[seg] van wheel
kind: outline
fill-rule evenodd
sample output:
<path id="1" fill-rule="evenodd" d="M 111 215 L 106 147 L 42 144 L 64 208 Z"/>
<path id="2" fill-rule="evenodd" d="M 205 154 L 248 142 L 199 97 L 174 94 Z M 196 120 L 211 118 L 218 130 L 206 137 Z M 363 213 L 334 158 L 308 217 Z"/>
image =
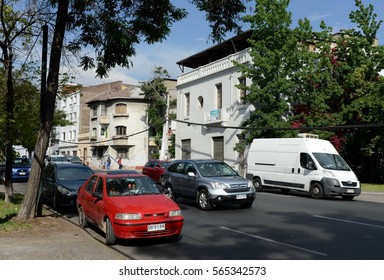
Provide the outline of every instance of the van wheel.
<path id="1" fill-rule="evenodd" d="M 323 198 L 323 188 L 321 184 L 319 183 L 313 183 L 310 188 L 310 196 L 315 199 L 319 199 Z"/>
<path id="2" fill-rule="evenodd" d="M 258 178 L 254 178 L 253 183 L 254 188 L 255 186 L 256 191 L 262 191 L 263 187 L 261 181 L 261 179 L 257 177 Z"/>
<path id="3" fill-rule="evenodd" d="M 204 189 L 202 190 L 200 190 L 198 194 L 198 205 L 201 210 L 210 210 L 212 207 L 211 202 L 210 204 L 208 192 Z"/>

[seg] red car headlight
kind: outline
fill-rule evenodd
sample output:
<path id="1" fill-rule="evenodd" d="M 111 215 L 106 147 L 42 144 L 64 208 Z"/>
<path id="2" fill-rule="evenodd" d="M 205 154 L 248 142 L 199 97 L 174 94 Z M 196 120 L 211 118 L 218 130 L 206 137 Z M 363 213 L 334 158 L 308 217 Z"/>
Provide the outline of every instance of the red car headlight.
<path id="1" fill-rule="evenodd" d="M 141 218 L 140 214 L 136 213 L 118 213 L 115 215 L 115 219 L 124 220 L 140 220 Z"/>

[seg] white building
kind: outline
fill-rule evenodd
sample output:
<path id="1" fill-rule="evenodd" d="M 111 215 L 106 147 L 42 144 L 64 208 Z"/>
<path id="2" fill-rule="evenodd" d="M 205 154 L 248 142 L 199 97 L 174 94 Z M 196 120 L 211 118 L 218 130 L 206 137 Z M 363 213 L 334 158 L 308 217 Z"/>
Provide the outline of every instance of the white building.
<path id="1" fill-rule="evenodd" d="M 59 99 L 57 103 L 57 109 L 62 110 L 65 114 L 68 121 L 72 123 L 71 125 L 55 127 L 53 131 L 57 134 L 55 138 L 59 141 L 58 145 L 54 146 L 57 147 L 48 151 L 48 155 L 57 154 L 69 155 L 78 156 L 78 142 L 77 144 L 80 121 L 79 123 L 80 113 L 80 103 L 81 93 L 78 89 L 73 91 L 67 91 L 62 94 L 62 98 Z M 72 87 L 69 84 L 68 87 Z"/>
<path id="2" fill-rule="evenodd" d="M 184 66 L 192 69 L 179 76 L 177 80 L 177 120 L 174 125 L 176 126 L 176 136 L 175 155 L 176 159 L 185 159 L 210 158 L 222 160 L 241 172 L 244 161 L 243 156 L 234 151 L 234 147 L 240 140 L 238 136 L 242 130 L 236 128 L 249 116 L 250 110 L 254 110 L 253 106 L 243 103 L 242 98 L 246 93 L 235 86 L 242 83 L 249 85 L 250 81 L 243 77 L 234 62 L 245 64 L 251 63 L 251 58 L 249 54 L 249 45 L 246 41 L 251 32 L 246 32 L 227 41 L 177 62 L 184 72 Z"/>

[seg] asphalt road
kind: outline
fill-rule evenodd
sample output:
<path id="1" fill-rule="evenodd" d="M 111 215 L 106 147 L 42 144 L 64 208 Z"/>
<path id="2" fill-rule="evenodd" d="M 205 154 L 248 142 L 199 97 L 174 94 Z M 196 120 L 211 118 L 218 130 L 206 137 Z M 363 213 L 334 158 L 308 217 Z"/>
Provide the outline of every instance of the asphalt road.
<path id="1" fill-rule="evenodd" d="M 300 193 L 285 195 L 278 192 L 267 191 L 258 193 L 254 206 L 249 209 L 227 208 L 210 211 L 200 211 L 194 203 L 181 199 L 177 201 L 182 209 L 185 219 L 181 240 L 177 242 L 172 242 L 168 240 L 146 241 L 121 241 L 113 247 L 131 259 L 146 260 L 215 260 L 219 259 L 228 260 L 384 260 L 384 194 L 364 193 L 352 201 L 345 201 L 339 198 L 335 198 L 316 200 Z M 90 228 L 86 230 L 96 239 L 104 242 L 104 236 L 95 229 Z M 64 215 L 73 222 L 77 224 L 77 213 L 73 211 L 65 211 Z"/>

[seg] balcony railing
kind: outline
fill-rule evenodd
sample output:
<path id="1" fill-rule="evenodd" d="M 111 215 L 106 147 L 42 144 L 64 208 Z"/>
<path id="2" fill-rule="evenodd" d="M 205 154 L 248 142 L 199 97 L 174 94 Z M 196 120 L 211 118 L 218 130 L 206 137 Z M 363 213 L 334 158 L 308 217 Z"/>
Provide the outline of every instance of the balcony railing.
<path id="1" fill-rule="evenodd" d="M 178 77 L 177 84 L 179 85 L 199 79 L 225 70 L 235 66 L 234 61 L 238 63 L 249 63 L 252 61 L 249 53 L 249 49 L 245 49 L 245 50 L 218 60 L 209 64 L 200 67 L 194 70 L 187 73 L 183 74 Z"/>
<path id="2" fill-rule="evenodd" d="M 102 115 L 104 116 L 100 116 L 99 119 L 99 124 L 110 124 L 110 117 L 107 115 Z"/>

